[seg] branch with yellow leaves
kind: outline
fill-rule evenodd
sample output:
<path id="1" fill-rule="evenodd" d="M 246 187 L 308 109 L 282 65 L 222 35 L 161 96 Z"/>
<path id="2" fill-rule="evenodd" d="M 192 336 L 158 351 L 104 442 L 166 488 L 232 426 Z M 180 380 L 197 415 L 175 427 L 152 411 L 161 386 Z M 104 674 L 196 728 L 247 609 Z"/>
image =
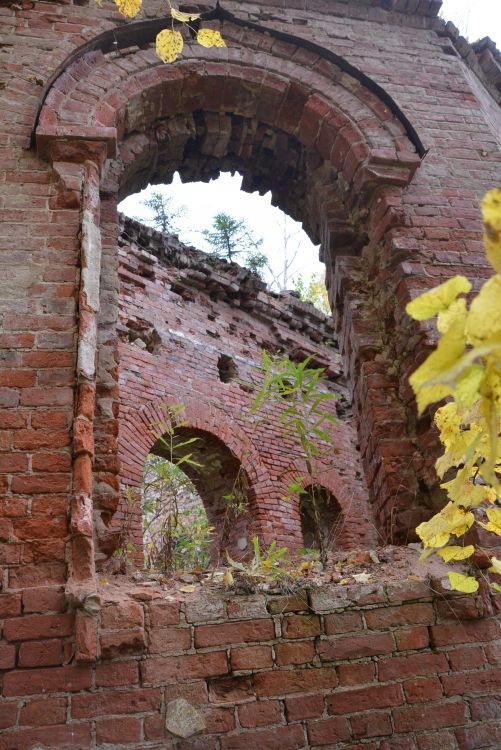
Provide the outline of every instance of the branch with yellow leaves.
<path id="1" fill-rule="evenodd" d="M 411 317 L 420 321 L 436 317 L 440 339 L 436 348 L 409 379 L 415 394 L 420 415 L 430 405 L 447 398 L 448 402 L 437 410 L 434 418 L 444 450 L 435 465 L 439 478 L 450 477 L 440 485 L 447 493 L 449 501 L 441 511 L 416 529 L 424 548 L 421 560 L 436 552 L 446 562 L 468 560 L 476 551 L 475 545 L 450 545 L 451 537 L 461 538 L 476 524 L 501 537 L 500 483 L 501 465 L 500 435 L 501 424 L 501 189 L 494 189 L 485 196 L 482 207 L 485 228 L 484 243 L 487 258 L 496 272 L 482 287 L 469 306 L 463 295 L 471 292 L 472 284 L 463 276 L 457 276 L 408 303 L 406 310 Z M 451 588 L 468 593 L 474 593 L 480 585 L 474 576 L 451 572 L 449 576 Z M 501 575 L 501 560 L 492 556 L 489 571 Z M 501 586 L 493 581 L 492 588 L 501 592 Z"/>
<path id="2" fill-rule="evenodd" d="M 219 31 L 208 28 L 201 28 L 195 29 L 190 23 L 201 19 L 201 13 L 185 13 L 171 6 L 169 1 L 169 10 L 172 21 L 172 28 L 160 31 L 156 38 L 156 51 L 159 57 L 166 63 L 173 63 L 180 55 L 184 46 L 183 34 L 175 28 L 175 24 L 180 24 L 191 31 L 196 37 L 198 44 L 206 48 L 215 47 L 225 47 L 226 45 Z M 133 19 L 138 15 L 142 7 L 142 0 L 113 0 L 121 14 L 128 18 Z M 102 0 L 96 0 L 96 4 L 100 5 Z"/>

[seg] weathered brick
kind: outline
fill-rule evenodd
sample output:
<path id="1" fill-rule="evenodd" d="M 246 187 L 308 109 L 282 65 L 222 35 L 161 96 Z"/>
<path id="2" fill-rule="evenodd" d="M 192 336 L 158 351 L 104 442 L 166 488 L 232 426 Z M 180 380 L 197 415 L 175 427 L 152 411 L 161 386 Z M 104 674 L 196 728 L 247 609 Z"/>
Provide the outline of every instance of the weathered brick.
<path id="1" fill-rule="evenodd" d="M 141 672 L 143 681 L 147 684 L 167 684 L 181 682 L 187 679 L 192 679 L 212 677 L 228 674 L 228 665 L 225 651 L 186 655 L 174 657 L 162 657 L 146 661 L 141 664 Z"/>
<path id="2" fill-rule="evenodd" d="M 322 661 L 334 661 L 352 658 L 356 659 L 358 658 L 383 654 L 390 653 L 396 649 L 391 633 L 377 633 L 360 636 L 351 636 L 321 640 L 318 646 L 318 652 Z"/>
<path id="3" fill-rule="evenodd" d="M 33 699 L 26 703 L 21 710 L 20 715 L 20 725 L 29 726 L 38 726 L 56 724 L 64 724 L 66 718 L 67 698 L 63 697 L 49 697 L 42 699 Z"/>
<path id="4" fill-rule="evenodd" d="M 300 695 L 285 698 L 285 704 L 286 714 L 288 721 L 294 721 L 312 718 L 316 718 L 322 715 L 324 708 L 324 699 L 323 695 Z"/>
<path id="5" fill-rule="evenodd" d="M 234 648 L 231 649 L 231 666 L 233 670 L 250 670 L 268 668 L 272 666 L 273 660 L 271 646 L 246 646 L 248 647 Z"/>
<path id="6" fill-rule="evenodd" d="M 376 630 L 381 629 L 385 629 L 396 626 L 420 624 L 420 623 L 433 624 L 435 620 L 432 604 L 420 603 L 418 604 L 410 604 L 392 607 L 371 610 L 365 613 L 365 618 L 368 628 Z"/>
<path id="7" fill-rule="evenodd" d="M 422 677 L 409 680 L 403 683 L 404 692 L 408 703 L 422 703 L 436 700 L 442 697 L 442 688 L 439 680 L 435 677 L 428 678 Z"/>
<path id="8" fill-rule="evenodd" d="M 313 641 L 301 641 L 293 643 L 277 643 L 274 648 L 275 652 L 275 657 L 277 665 L 282 666 L 290 664 L 305 664 L 313 661 L 315 654 L 315 649 Z"/>
<path id="9" fill-rule="evenodd" d="M 247 728 L 266 726 L 283 723 L 280 703 L 275 700 L 269 700 L 267 701 L 261 701 L 240 705 L 238 709 L 238 715 L 241 726 Z"/>
<path id="10" fill-rule="evenodd" d="M 330 714 L 342 714 L 373 709 L 397 706 L 404 702 L 402 691 L 400 686 L 396 684 L 389 685 L 376 685 L 369 687 L 339 691 L 332 695 L 327 697 L 327 709 Z"/>
<path id="11" fill-rule="evenodd" d="M 393 731 L 390 714 L 381 712 L 371 711 L 370 712 L 351 717 L 350 719 L 353 735 L 358 738 L 365 738 L 388 735 L 392 735 Z"/>
<path id="12" fill-rule="evenodd" d="M 32 615 L 16 618 L 11 618 L 5 623 L 4 632 L 4 637 L 8 640 L 12 641 L 23 640 L 31 640 L 39 638 L 51 638 L 69 636 L 73 633 L 74 616 L 69 613 L 67 614 L 45 615 Z"/>
<path id="13" fill-rule="evenodd" d="M 338 717 L 325 719 L 316 721 L 307 721 L 307 732 L 310 743 L 315 746 L 320 745 L 331 745 L 336 744 L 342 741 L 351 739 L 351 733 L 348 722 L 345 718 Z"/>
<path id="14" fill-rule="evenodd" d="M 431 627 L 431 633 L 432 645 L 436 647 L 447 646 L 453 644 L 491 641 L 500 637 L 499 623 L 493 619 L 476 622 L 465 622 L 450 624 L 441 624 Z"/>
<path id="15" fill-rule="evenodd" d="M 283 618 L 282 623 L 282 637 L 288 639 L 305 638 L 309 638 L 320 635 L 321 630 L 319 617 L 315 615 L 291 615 Z"/>
<path id="16" fill-rule="evenodd" d="M 96 722 L 96 739 L 98 743 L 107 743 L 115 745 L 119 743 L 127 744 L 134 742 L 139 742 L 141 737 L 141 721 L 135 718 L 123 717 L 119 719 L 112 719 L 100 720 Z"/>
<path id="17" fill-rule="evenodd" d="M 275 638 L 274 622 L 270 619 L 264 619 L 262 620 L 254 620 L 228 624 L 197 626 L 195 629 L 195 644 L 196 648 L 212 646 L 221 646 L 227 644 L 258 641 L 267 641 Z"/>
<path id="18" fill-rule="evenodd" d="M 221 737 L 221 750 L 248 750 L 249 747 L 259 748 L 259 750 L 276 750 L 277 746 L 282 750 L 298 750 L 304 747 L 304 735 L 301 726 L 296 724 L 291 726 L 260 730 L 240 735 Z"/>
<path id="19" fill-rule="evenodd" d="M 259 697 L 278 696 L 298 692 L 307 692 L 337 687 L 337 678 L 334 670 L 327 668 L 315 668 L 313 669 L 299 669 L 257 673 L 254 677 L 254 684 L 256 693 Z"/>
<path id="20" fill-rule="evenodd" d="M 161 695 L 159 689 L 148 689 L 103 691 L 93 694 L 74 696 L 71 703 L 72 718 L 79 719 L 118 714 L 132 714 L 158 710 L 161 702 Z"/>
<path id="21" fill-rule="evenodd" d="M 414 706 L 403 706 L 394 708 L 392 712 L 394 720 L 395 729 L 399 732 L 405 732 L 459 726 L 466 723 L 465 714 L 465 707 L 462 701 L 443 702 L 432 704 L 422 704 Z"/>
<path id="22" fill-rule="evenodd" d="M 62 644 L 60 640 L 40 641 L 27 642 L 21 643 L 19 650 L 19 660 L 18 662 L 20 667 L 33 667 L 54 666 L 62 664 L 63 660 Z"/>
<path id="23" fill-rule="evenodd" d="M 345 634 L 350 632 L 363 630 L 364 626 L 360 612 L 341 612 L 334 614 L 328 614 L 324 616 L 325 627 L 325 631 L 327 635 Z"/>
<path id="24" fill-rule="evenodd" d="M 86 666 L 67 666 L 59 667 L 8 672 L 3 679 L 3 692 L 4 696 L 31 695 L 47 692 L 71 692 L 89 689 L 92 681 L 91 668 Z"/>
<path id="25" fill-rule="evenodd" d="M 379 666 L 379 678 L 382 682 L 406 677 L 434 675 L 441 672 L 448 672 L 449 668 L 445 654 L 439 653 L 422 652 L 420 653 L 381 660 Z"/>

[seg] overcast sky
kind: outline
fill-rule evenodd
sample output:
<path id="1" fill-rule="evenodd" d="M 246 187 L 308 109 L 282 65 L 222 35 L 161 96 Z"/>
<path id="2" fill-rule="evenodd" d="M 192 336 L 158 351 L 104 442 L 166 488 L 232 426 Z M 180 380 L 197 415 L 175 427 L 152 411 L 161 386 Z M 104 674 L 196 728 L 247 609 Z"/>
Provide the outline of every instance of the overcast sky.
<path id="1" fill-rule="evenodd" d="M 269 257 L 276 271 L 280 268 L 280 260 L 283 255 L 283 214 L 279 209 L 272 207 L 270 194 L 264 197 L 240 191 L 240 177 L 223 174 L 219 179 L 208 184 L 200 183 L 182 184 L 176 174 L 172 184 L 162 188 L 166 195 L 172 197 L 175 204 L 186 206 L 185 216 L 179 221 L 180 236 L 183 241 L 208 250 L 200 231 L 210 226 L 213 216 L 220 211 L 244 220 L 256 238 L 263 238 L 262 249 Z M 488 35 L 501 47 L 501 0 L 444 0 L 441 12 L 442 17 L 453 22 L 471 42 Z M 298 257 L 294 270 L 307 278 L 314 272 L 321 271 L 323 267 L 318 261 L 318 249 L 313 246 L 299 225 L 287 218 L 287 232 L 293 235 L 289 246 L 298 249 Z M 152 215 L 141 203 L 152 191 L 161 189 L 158 185 L 126 199 L 119 208 L 129 215 L 146 220 Z"/>

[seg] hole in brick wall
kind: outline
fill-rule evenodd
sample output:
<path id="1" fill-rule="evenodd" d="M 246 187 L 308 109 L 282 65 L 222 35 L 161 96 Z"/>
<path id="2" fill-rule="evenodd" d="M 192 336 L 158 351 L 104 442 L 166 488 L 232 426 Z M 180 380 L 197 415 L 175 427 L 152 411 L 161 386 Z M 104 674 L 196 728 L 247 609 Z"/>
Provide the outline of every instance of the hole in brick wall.
<path id="1" fill-rule="evenodd" d="M 301 526 L 305 548 L 312 549 L 320 549 L 320 537 L 325 547 L 331 549 L 336 549 L 338 538 L 342 529 L 343 515 L 338 502 L 329 490 L 319 484 L 306 486 L 300 500 L 300 508 Z"/>
<path id="2" fill-rule="evenodd" d="M 229 383 L 238 376 L 238 370 L 236 364 L 232 358 L 228 355 L 220 354 L 217 365 L 218 368 L 219 378 L 223 383 Z"/>
<path id="3" fill-rule="evenodd" d="M 162 346 L 162 339 L 156 328 L 147 321 L 142 319 L 130 319 L 125 323 L 128 330 L 127 335 L 129 342 L 134 344 L 139 348 L 153 354 L 159 354 Z"/>

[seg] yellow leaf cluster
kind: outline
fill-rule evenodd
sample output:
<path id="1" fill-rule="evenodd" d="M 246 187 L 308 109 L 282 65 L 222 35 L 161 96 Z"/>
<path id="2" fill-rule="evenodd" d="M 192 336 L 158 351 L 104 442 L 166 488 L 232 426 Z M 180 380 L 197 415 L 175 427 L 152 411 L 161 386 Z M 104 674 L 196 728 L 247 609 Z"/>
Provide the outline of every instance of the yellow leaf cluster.
<path id="1" fill-rule="evenodd" d="M 123 15 L 127 17 L 132 18 L 136 17 L 141 9 L 142 5 L 142 0 L 114 0 L 120 12 Z"/>
<path id="2" fill-rule="evenodd" d="M 500 494 L 501 456 L 500 444 L 501 424 L 501 188 L 487 194 L 482 205 L 485 228 L 484 241 L 487 258 L 497 273 L 485 282 L 469 307 L 463 295 L 471 292 L 471 285 L 465 277 L 458 276 L 413 300 L 407 307 L 407 311 L 415 320 L 425 320 L 437 316 L 437 329 L 441 336 L 436 348 L 409 379 L 416 396 L 420 414 L 430 405 L 445 398 L 452 399 L 436 411 L 435 421 L 445 451 L 435 464 L 439 478 L 455 469 L 454 477 L 441 485 L 447 492 L 449 502 L 442 510 L 416 529 L 425 549 L 421 559 L 436 551 L 446 562 L 465 560 L 475 552 L 474 546 L 446 546 L 451 536 L 462 537 L 476 521 L 472 508 L 481 517 L 481 508 L 485 508 L 486 522 L 478 521 L 487 530 L 501 537 L 501 509 L 493 507 Z M 478 590 L 478 582 L 472 577 L 450 572 L 451 588 L 470 593 Z M 491 558 L 491 572 L 501 573 L 501 561 Z"/>
<path id="3" fill-rule="evenodd" d="M 460 294 L 467 293 L 471 290 L 471 284 L 466 277 L 460 276 L 456 276 L 432 290 L 421 295 L 408 304 L 406 308 L 408 315 L 417 320 L 425 320 L 435 316 L 448 310 Z"/>
<path id="4" fill-rule="evenodd" d="M 158 34 L 156 40 L 156 50 L 159 57 L 166 63 L 173 63 L 181 53 L 183 48 L 183 38 L 181 32 L 168 29 L 165 29 Z M 227 47 L 219 31 L 212 29 L 203 28 L 197 31 L 197 42 L 202 46 L 207 48 L 214 47 Z M 201 19 L 201 13 L 186 13 L 170 6 L 170 14 L 172 19 L 189 27 L 193 33 L 193 27 L 189 26 L 189 22 Z M 128 4 L 141 3 L 141 0 L 114 0 L 119 4 L 125 5 Z"/>
<path id="5" fill-rule="evenodd" d="M 438 550 L 437 554 L 446 562 L 454 561 L 458 561 L 466 559 L 472 556 L 475 551 L 475 547 L 473 545 L 469 545 L 464 547 L 458 546 L 448 546 Z"/>

